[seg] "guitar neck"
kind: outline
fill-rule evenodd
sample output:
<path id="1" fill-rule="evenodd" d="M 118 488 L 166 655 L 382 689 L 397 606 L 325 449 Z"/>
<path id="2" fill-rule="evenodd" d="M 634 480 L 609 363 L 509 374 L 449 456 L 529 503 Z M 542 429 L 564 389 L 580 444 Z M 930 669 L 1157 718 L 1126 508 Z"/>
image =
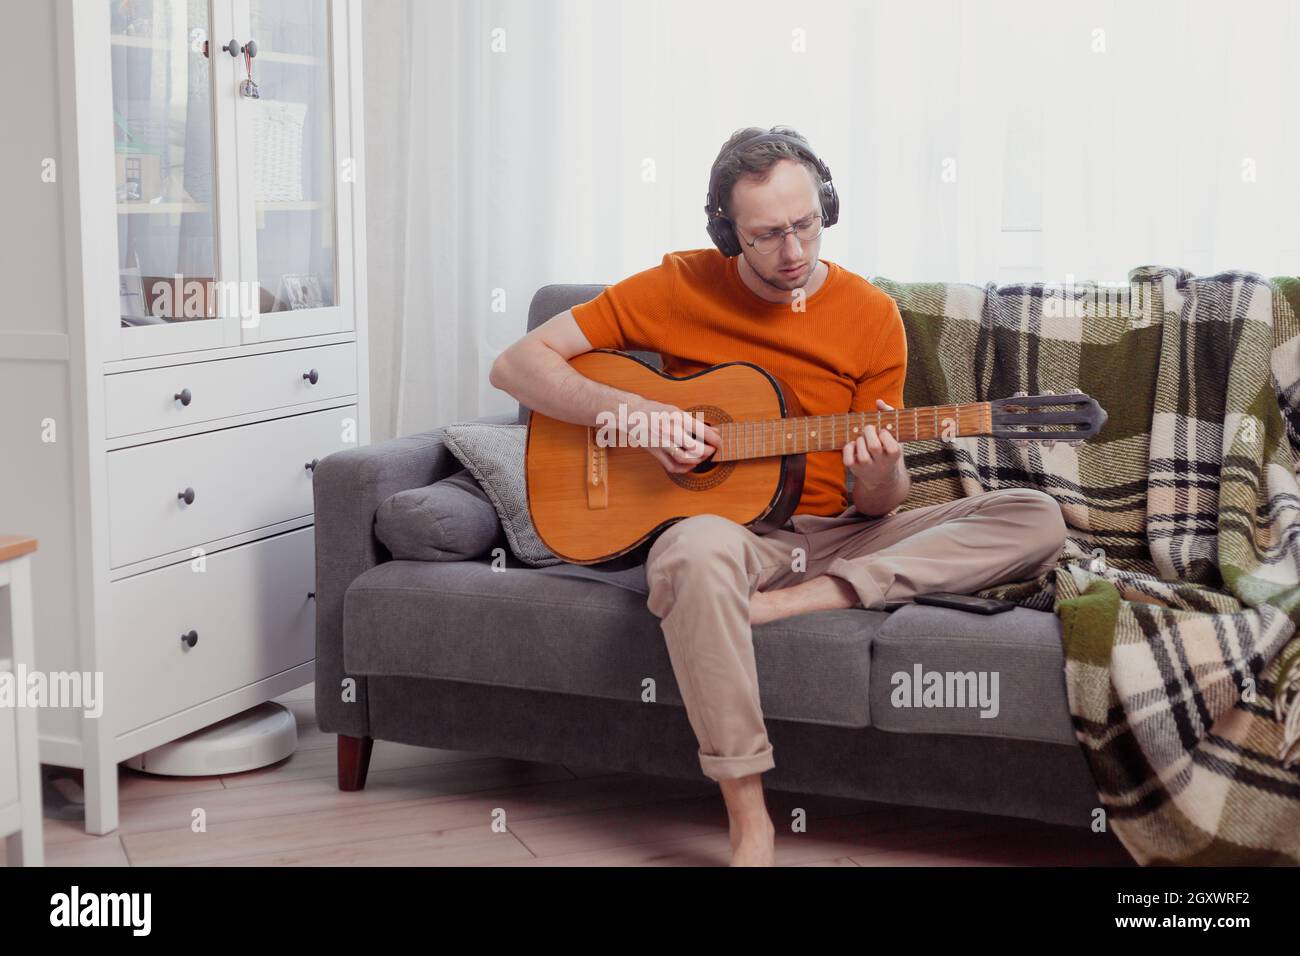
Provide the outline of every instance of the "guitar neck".
<path id="1" fill-rule="evenodd" d="M 878 431 L 889 430 L 899 442 L 987 435 L 992 431 L 992 410 L 989 402 L 921 407 L 891 411 L 859 412 L 777 419 L 730 422 L 712 425 L 722 437 L 722 445 L 714 457 L 716 461 L 739 460 L 837 450 L 864 433 L 866 426 L 874 425 Z"/>

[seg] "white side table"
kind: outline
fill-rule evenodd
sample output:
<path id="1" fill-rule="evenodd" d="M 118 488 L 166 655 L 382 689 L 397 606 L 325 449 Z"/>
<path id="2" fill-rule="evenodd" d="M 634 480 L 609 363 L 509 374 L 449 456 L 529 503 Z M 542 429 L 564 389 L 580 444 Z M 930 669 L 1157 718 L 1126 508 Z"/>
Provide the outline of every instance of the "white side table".
<path id="1" fill-rule="evenodd" d="M 43 866 L 43 841 L 37 715 L 30 706 L 0 706 L 0 836 L 7 837 L 7 865 L 12 866 Z M 7 588 L 9 612 L 9 647 L 0 644 L 0 670 L 17 675 L 34 666 L 34 647 L 29 555 L 36 550 L 37 542 L 31 538 L 0 536 L 0 588 Z M 15 693 L 25 693 L 25 687 L 15 686 Z"/>

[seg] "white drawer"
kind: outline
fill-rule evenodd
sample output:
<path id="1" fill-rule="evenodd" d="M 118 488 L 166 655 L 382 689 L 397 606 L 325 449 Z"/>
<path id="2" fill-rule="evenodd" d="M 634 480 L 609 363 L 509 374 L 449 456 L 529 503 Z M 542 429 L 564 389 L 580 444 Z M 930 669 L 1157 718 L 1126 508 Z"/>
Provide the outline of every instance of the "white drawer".
<path id="1" fill-rule="evenodd" d="M 106 437 L 111 438 L 356 394 L 357 386 L 356 347 L 352 343 L 262 354 L 110 375 L 105 378 Z M 178 397 L 188 390 L 188 406 Z M 310 381 L 314 369 L 316 383 Z"/>
<path id="2" fill-rule="evenodd" d="M 343 439 L 356 433 L 357 406 L 348 406 L 108 452 L 110 564 L 115 568 L 313 513 L 312 473 L 305 464 L 354 444 Z M 187 504 L 180 496 L 192 490 L 194 499 Z"/>
<path id="3" fill-rule="evenodd" d="M 314 659 L 314 576 L 314 530 L 306 528 L 206 556 L 206 570 L 197 573 L 189 561 L 110 584 L 112 619 L 110 660 L 114 668 L 105 676 L 106 720 L 111 720 L 114 734 L 124 733 Z M 183 636 L 193 633 L 195 643 L 191 647 Z"/>
<path id="4" fill-rule="evenodd" d="M 18 801 L 17 780 L 16 715 L 15 708 L 0 706 L 0 808 L 14 804 Z M 10 670 L 9 662 L 0 662 L 0 668 L 6 671 Z M 15 688 L 16 693 L 25 693 L 25 688 Z"/>

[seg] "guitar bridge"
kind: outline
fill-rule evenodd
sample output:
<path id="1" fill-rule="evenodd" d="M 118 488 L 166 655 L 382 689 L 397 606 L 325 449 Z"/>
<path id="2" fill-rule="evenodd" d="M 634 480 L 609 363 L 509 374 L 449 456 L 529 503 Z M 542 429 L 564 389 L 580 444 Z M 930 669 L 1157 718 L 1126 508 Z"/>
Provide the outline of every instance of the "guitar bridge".
<path id="1" fill-rule="evenodd" d="M 587 445 L 585 479 L 587 494 L 588 509 L 603 509 L 608 507 L 608 449 L 599 445 L 596 441 L 596 429 L 590 427 L 586 428 Z"/>

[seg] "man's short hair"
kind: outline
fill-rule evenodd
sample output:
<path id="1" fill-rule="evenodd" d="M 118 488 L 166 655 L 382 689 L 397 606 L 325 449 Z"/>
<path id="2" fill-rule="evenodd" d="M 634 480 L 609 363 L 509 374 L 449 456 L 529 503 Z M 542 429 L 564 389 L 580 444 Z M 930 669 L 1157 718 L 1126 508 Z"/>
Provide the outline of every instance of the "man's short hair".
<path id="1" fill-rule="evenodd" d="M 731 199 L 734 187 L 743 177 L 750 176 L 762 182 L 767 180 L 773 167 L 781 160 L 791 160 L 799 163 L 810 171 L 814 183 L 818 182 L 819 173 L 817 167 L 790 144 L 779 141 L 767 141 L 739 148 L 724 157 L 736 144 L 755 136 L 766 133 L 782 134 L 797 140 L 812 150 L 806 138 L 790 127 L 776 126 L 769 130 L 756 127 L 749 127 L 735 131 L 723 146 L 715 160 L 716 180 L 716 195 L 726 218 L 732 219 Z"/>

